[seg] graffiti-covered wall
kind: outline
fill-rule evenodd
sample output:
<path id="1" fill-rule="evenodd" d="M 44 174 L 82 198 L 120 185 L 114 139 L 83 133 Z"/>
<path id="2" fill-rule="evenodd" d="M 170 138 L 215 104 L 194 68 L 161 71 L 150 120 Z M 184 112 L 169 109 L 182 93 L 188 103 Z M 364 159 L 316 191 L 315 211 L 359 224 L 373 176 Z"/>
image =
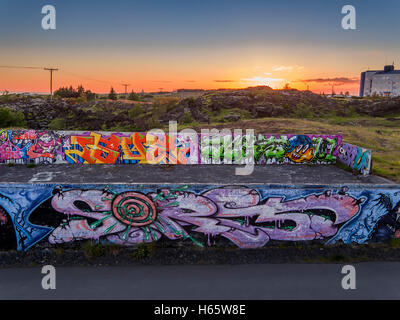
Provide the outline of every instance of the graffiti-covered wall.
<path id="1" fill-rule="evenodd" d="M 158 241 L 185 241 L 200 246 L 210 246 L 222 239 L 242 248 L 257 248 L 269 245 L 270 241 L 304 241 L 319 240 L 329 244 L 339 241 L 361 243 L 387 241 L 394 237 L 400 237 L 400 186 L 382 187 L 331 186 L 327 187 L 307 187 L 251 185 L 244 186 L 172 185 L 161 186 L 117 185 L 108 186 L 90 185 L 56 185 L 28 184 L 24 185 L 0 185 L 0 248 L 16 248 L 26 250 L 41 243 L 60 244 L 90 239 L 127 246 Z"/>
<path id="2" fill-rule="evenodd" d="M 47 164 L 77 163 L 90 164 L 150 163 L 157 164 L 183 164 L 198 163 L 198 156 L 190 141 L 182 139 L 179 135 L 175 136 L 140 133 L 74 132 L 22 130 L 0 130 L 0 162 L 22 164 L 26 163 Z"/>
<path id="3" fill-rule="evenodd" d="M 301 163 L 322 164 L 331 164 L 336 162 L 337 158 L 352 168 L 365 174 L 370 173 L 371 161 L 371 151 L 347 144 L 342 144 L 342 135 L 282 135 L 260 134 L 255 137 L 253 154 L 249 154 L 251 140 L 246 135 L 224 134 L 202 134 L 192 138 L 179 134 L 175 135 L 167 134 L 141 133 L 76 132 L 21 130 L 0 130 L 0 163 L 6 163 L 25 164 L 29 163 L 44 164 L 61 164 L 65 163 L 76 164 L 133 164 L 137 163 L 156 164 L 227 164 L 231 163 L 240 164 L 248 163 L 248 159 L 253 159 L 255 164 L 263 165 L 268 164 L 297 164 Z"/>
<path id="4" fill-rule="evenodd" d="M 339 135 L 282 135 L 260 134 L 255 137 L 254 146 L 254 160 L 255 164 L 285 164 L 304 163 L 331 164 L 336 162 L 336 158 L 338 154 L 338 150 L 343 138 Z M 201 155 L 201 163 L 208 164 L 238 163 L 243 164 L 246 157 L 247 148 L 250 138 L 245 135 L 232 136 L 228 135 L 223 136 L 222 135 L 201 135 L 200 149 Z M 241 148 L 234 147 L 237 145 L 241 146 Z"/>
<path id="5" fill-rule="evenodd" d="M 361 147 L 349 144 L 342 144 L 339 149 L 338 154 L 338 158 L 339 162 L 343 163 L 348 166 L 364 174 L 369 174 L 371 170 L 372 154 L 371 150 L 366 149 Z"/>

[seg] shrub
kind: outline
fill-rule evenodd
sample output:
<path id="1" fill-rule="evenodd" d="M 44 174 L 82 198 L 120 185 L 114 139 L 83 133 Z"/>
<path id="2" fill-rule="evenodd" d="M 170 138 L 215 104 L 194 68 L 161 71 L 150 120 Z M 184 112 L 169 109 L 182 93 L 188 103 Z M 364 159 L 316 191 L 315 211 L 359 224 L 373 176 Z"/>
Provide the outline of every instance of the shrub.
<path id="1" fill-rule="evenodd" d="M 0 126 L 1 128 L 14 127 L 22 127 L 26 126 L 26 124 L 23 113 L 20 111 L 16 112 L 16 113 L 11 110 L 7 108 L 0 108 Z"/>
<path id="2" fill-rule="evenodd" d="M 156 248 L 156 246 L 154 242 L 153 242 L 149 244 L 147 243 L 142 243 L 137 246 L 136 250 L 134 250 L 133 254 L 134 258 L 139 259 L 143 259 L 151 257 L 154 253 Z"/>
<path id="3" fill-rule="evenodd" d="M 132 90 L 128 97 L 128 100 L 137 101 L 141 100 L 140 99 L 139 95 Z"/>
<path id="4" fill-rule="evenodd" d="M 136 105 L 136 103 L 128 112 L 129 117 L 131 120 L 135 120 L 135 118 L 136 118 L 144 113 L 144 112 L 143 108 L 139 105 Z"/>
<path id="5" fill-rule="evenodd" d="M 389 241 L 389 246 L 393 248 L 400 248 L 400 239 L 396 238 L 394 238 Z"/>
<path id="6" fill-rule="evenodd" d="M 67 126 L 65 120 L 61 118 L 55 118 L 50 122 L 48 126 L 50 130 L 63 130 L 67 129 Z"/>
<path id="7" fill-rule="evenodd" d="M 104 246 L 99 243 L 94 244 L 90 241 L 86 241 L 82 246 L 82 248 L 88 258 L 98 257 L 103 256 L 106 252 L 106 250 Z"/>
<path id="8" fill-rule="evenodd" d="M 185 112 L 185 113 L 182 119 L 182 122 L 186 124 L 191 123 L 194 121 L 194 120 L 190 112 Z"/>
<path id="9" fill-rule="evenodd" d="M 160 125 L 159 120 L 157 115 L 153 115 L 147 122 L 146 128 L 144 129 L 148 130 L 156 128 L 159 128 Z"/>

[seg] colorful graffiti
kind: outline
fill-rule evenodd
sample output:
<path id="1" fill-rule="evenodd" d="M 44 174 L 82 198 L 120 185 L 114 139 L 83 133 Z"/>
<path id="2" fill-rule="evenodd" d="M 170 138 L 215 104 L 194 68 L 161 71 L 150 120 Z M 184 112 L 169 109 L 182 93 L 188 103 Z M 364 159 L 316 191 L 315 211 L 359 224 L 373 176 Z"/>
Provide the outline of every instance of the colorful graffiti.
<path id="1" fill-rule="evenodd" d="M 121 185 L 109 187 L 89 186 L 25 185 L 7 186 L 0 186 L 0 248 L 12 247 L 11 243 L 20 250 L 26 250 L 39 243 L 46 242 L 54 245 L 90 239 L 103 242 L 129 246 L 147 242 L 180 240 L 188 241 L 200 246 L 211 246 L 217 241 L 228 241 L 241 248 L 257 248 L 265 246 L 269 241 L 305 241 L 318 240 L 330 243 L 341 241 L 346 243 L 357 242 L 387 241 L 394 237 L 400 237 L 400 191 L 395 189 L 364 190 L 353 187 L 305 189 L 284 187 L 220 186 L 191 186 L 132 187 Z"/>
<path id="2" fill-rule="evenodd" d="M 319 135 L 270 135 L 260 134 L 255 138 L 254 147 L 254 160 L 255 164 L 282 164 L 305 163 L 328 164 L 335 163 L 338 152 L 338 146 L 341 145 L 342 139 L 340 135 L 333 136 Z M 242 136 L 236 136 L 202 135 L 200 145 L 201 163 L 211 164 L 234 163 L 243 164 L 246 157 L 246 153 L 249 147 L 249 141 L 251 141 L 246 135 Z"/>
<path id="3" fill-rule="evenodd" d="M 138 133 L 127 134 L 121 133 L 70 132 L 37 131 L 31 130 L 26 131 L 18 130 L 1 130 L 0 135 L 0 163 L 6 163 L 25 164 L 29 163 L 44 164 L 80 163 L 85 164 L 128 164 L 141 163 L 164 164 L 193 164 L 198 163 L 198 156 L 190 141 L 179 136 Z"/>
<path id="4" fill-rule="evenodd" d="M 15 130 L 0 130 L 0 163 L 6 163 L 25 164 L 29 163 L 44 164 L 137 164 L 244 164 L 248 163 L 251 139 L 246 135 L 227 134 L 223 135 L 208 134 L 200 135 L 198 140 L 191 140 L 180 135 L 144 133 L 69 132 L 55 131 Z M 348 144 L 342 144 L 342 135 L 282 135 L 260 134 L 255 137 L 253 155 L 255 164 L 263 165 L 268 164 L 292 164 L 301 163 L 324 164 L 334 164 L 337 160 L 364 174 L 368 174 L 371 169 L 371 151 Z"/>
<path id="5" fill-rule="evenodd" d="M 122 134 L 118 133 L 109 135 L 96 133 L 86 133 L 88 134 L 72 135 L 66 141 L 63 148 L 67 162 L 72 163 L 97 164 L 111 164 L 128 163 L 132 164 L 139 163 L 162 164 L 184 164 L 197 163 L 197 155 L 192 153 L 190 142 L 178 136 L 149 134 L 144 133 Z"/>
<path id="6" fill-rule="evenodd" d="M 340 146 L 339 151 L 338 160 L 348 166 L 364 174 L 369 174 L 371 170 L 372 154 L 371 150 L 365 149 L 354 145 L 348 144 L 344 144 Z"/>
<path id="7" fill-rule="evenodd" d="M 54 163 L 58 161 L 62 161 L 63 156 L 62 151 L 62 138 L 58 133 L 51 131 L 18 130 L 8 131 L 2 130 L 4 131 L 0 131 L 0 162 L 22 164 L 26 163 L 47 164 Z"/>

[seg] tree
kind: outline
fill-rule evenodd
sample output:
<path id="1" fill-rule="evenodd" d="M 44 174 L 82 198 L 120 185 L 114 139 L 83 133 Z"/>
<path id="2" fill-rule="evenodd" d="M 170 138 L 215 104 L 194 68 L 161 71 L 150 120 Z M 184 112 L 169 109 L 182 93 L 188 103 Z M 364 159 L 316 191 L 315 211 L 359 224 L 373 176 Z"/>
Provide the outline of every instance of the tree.
<path id="1" fill-rule="evenodd" d="M 192 116 L 191 113 L 192 112 L 187 112 L 189 111 L 185 112 L 183 116 L 182 121 L 185 124 L 192 123 L 194 121 Z"/>
<path id="2" fill-rule="evenodd" d="M 79 85 L 77 89 L 77 94 L 80 96 L 84 94 L 85 92 L 85 91 L 82 85 Z"/>
<path id="3" fill-rule="evenodd" d="M 117 100 L 117 96 L 115 91 L 112 86 L 109 94 L 108 97 L 108 98 L 112 100 Z"/>
<path id="4" fill-rule="evenodd" d="M 85 100 L 91 100 L 95 99 L 95 93 L 93 93 L 89 90 L 85 90 L 83 86 L 81 85 L 80 84 L 76 90 L 71 86 L 69 87 L 62 87 L 55 91 L 54 95 L 61 98 L 85 98 Z"/>
<path id="5" fill-rule="evenodd" d="M 92 92 L 89 90 L 88 89 L 85 93 L 86 97 L 88 101 L 91 100 L 95 100 L 96 98 L 96 94 Z"/>
<path id="6" fill-rule="evenodd" d="M 132 90 L 128 97 L 128 100 L 136 101 L 140 100 L 139 95 Z"/>

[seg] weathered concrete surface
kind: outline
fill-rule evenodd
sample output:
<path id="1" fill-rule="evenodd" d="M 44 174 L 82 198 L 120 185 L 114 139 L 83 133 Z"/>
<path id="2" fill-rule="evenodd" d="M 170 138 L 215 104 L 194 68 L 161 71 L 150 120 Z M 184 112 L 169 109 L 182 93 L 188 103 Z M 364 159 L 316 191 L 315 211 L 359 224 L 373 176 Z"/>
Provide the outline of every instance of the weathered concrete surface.
<path id="1" fill-rule="evenodd" d="M 8 167 L 0 164 L 0 184 L 24 183 L 97 184 L 166 184 L 170 183 L 189 184 L 227 184 L 231 185 L 255 183 L 259 184 L 312 185 L 333 185 L 366 184 L 389 185 L 394 183 L 384 178 L 372 175 L 366 176 L 356 175 L 332 165 L 279 165 L 255 166 L 253 174 L 246 176 L 235 176 L 235 165 L 182 165 L 176 166 L 154 165 L 75 165 L 49 165 L 30 168 L 23 166 Z"/>
<path id="2" fill-rule="evenodd" d="M 256 166 L 254 173 L 248 176 L 236 176 L 232 166 L 210 166 L 94 165 L 76 165 L 66 166 L 55 165 L 30 168 L 22 166 L 1 166 L 0 178 L 1 249 L 27 250 L 38 244 L 47 242 L 54 245 L 84 240 L 95 240 L 127 246 L 156 241 L 188 239 L 200 247 L 216 245 L 220 238 L 228 239 L 237 246 L 244 249 L 264 247 L 270 240 L 283 241 L 298 241 L 323 240 L 328 244 L 340 242 L 347 243 L 386 242 L 400 235 L 400 222 L 396 219 L 400 205 L 400 186 L 377 176 L 357 176 L 334 166 L 283 165 L 275 166 Z"/>
<path id="3" fill-rule="evenodd" d="M 0 299 L 123 299 L 144 300 L 205 299 L 210 300 L 219 299 L 254 300 L 277 299 L 399 299 L 400 263 L 377 262 L 356 264 L 356 290 L 342 290 L 341 282 L 344 276 L 341 272 L 343 264 L 297 264 L 221 266 L 154 266 L 83 268 L 56 268 L 56 290 L 44 291 L 41 286 L 42 276 L 40 268 L 24 269 L 0 269 Z"/>

